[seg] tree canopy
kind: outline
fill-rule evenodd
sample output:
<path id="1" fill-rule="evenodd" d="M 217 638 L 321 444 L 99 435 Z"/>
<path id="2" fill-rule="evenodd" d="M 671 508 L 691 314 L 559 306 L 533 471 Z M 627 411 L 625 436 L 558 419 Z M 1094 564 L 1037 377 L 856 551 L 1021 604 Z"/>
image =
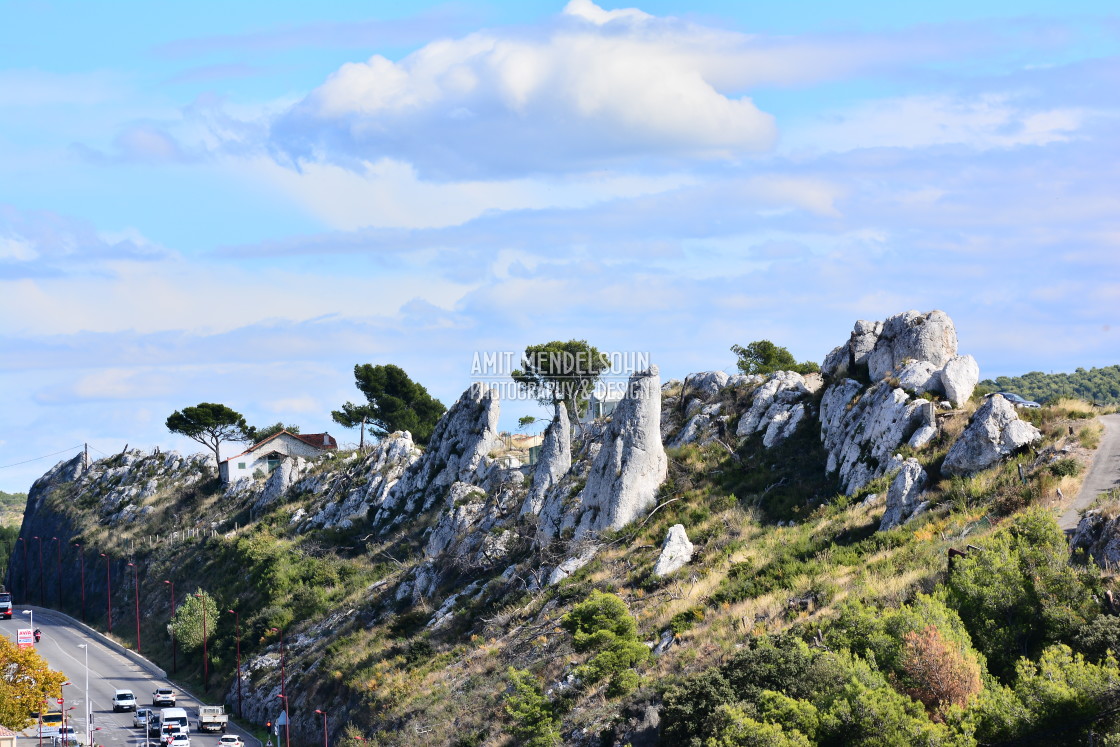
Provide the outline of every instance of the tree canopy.
<path id="1" fill-rule="evenodd" d="M 817 363 L 810 361 L 798 363 L 787 348 L 776 345 L 768 340 L 761 340 L 749 343 L 746 347 L 738 345 L 733 345 L 730 350 L 738 356 L 737 367 L 743 374 L 767 374 L 779 371 L 790 371 L 802 374 L 816 372 L 821 369 Z"/>
<path id="2" fill-rule="evenodd" d="M 21 730 L 30 722 L 29 713 L 41 711 L 43 698 L 61 698 L 61 685 L 66 679 L 63 673 L 51 670 L 48 664 L 34 648 L 21 649 L 7 637 L 0 634 L 0 724 L 13 730 Z"/>
<path id="3" fill-rule="evenodd" d="M 564 403 L 572 419 L 577 420 L 579 415 L 586 411 L 587 403 L 596 382 L 609 366 L 608 356 L 583 340 L 572 340 L 566 342 L 556 341 L 526 347 L 522 360 L 524 368 L 513 371 L 511 377 L 542 404 Z"/>
<path id="4" fill-rule="evenodd" d="M 1078 368 L 1072 373 L 1048 374 L 1036 371 L 1016 377 L 1002 376 L 980 382 L 981 386 L 988 391 L 1010 391 L 1040 402 L 1051 402 L 1063 398 L 1079 398 L 1103 404 L 1120 404 L 1120 364 L 1106 367 L 1086 369 Z"/>
<path id="5" fill-rule="evenodd" d="M 258 443 L 282 431 L 286 431 L 293 434 L 299 434 L 300 430 L 299 426 L 292 424 L 284 424 L 282 421 L 262 428 L 250 426 L 247 430 L 246 434 L 253 443 Z"/>
<path id="6" fill-rule="evenodd" d="M 169 632 L 173 633 L 178 644 L 189 651 L 202 648 L 204 629 L 204 609 L 206 632 L 208 636 L 213 636 L 219 621 L 219 614 L 216 602 L 208 593 L 199 588 L 182 602 L 175 611 L 168 626 Z"/>
<path id="7" fill-rule="evenodd" d="M 354 367 L 355 384 L 366 398 L 368 403 L 357 405 L 347 401 L 340 410 L 332 411 L 332 420 L 348 428 L 361 427 L 364 418 L 371 433 L 382 437 L 396 431 L 409 430 L 417 443 L 428 444 L 437 422 L 447 409 L 441 402 L 430 395 L 424 386 L 412 380 L 404 370 L 393 364 L 380 365 L 360 364 Z"/>
<path id="8" fill-rule="evenodd" d="M 222 404 L 203 402 L 196 406 L 177 411 L 167 418 L 166 426 L 171 432 L 182 434 L 213 450 L 216 460 L 220 462 L 220 444 L 224 441 L 245 441 L 252 440 L 249 427 L 241 414 Z"/>

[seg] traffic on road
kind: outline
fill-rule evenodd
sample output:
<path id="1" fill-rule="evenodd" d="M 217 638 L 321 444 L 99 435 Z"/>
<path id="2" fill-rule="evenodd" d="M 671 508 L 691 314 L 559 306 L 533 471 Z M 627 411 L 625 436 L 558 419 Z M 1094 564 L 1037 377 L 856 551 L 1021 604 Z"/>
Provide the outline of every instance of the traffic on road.
<path id="1" fill-rule="evenodd" d="M 69 745 L 126 747 L 226 747 L 237 744 L 259 747 L 260 743 L 227 719 L 223 707 L 203 705 L 165 679 L 156 667 L 120 653 L 61 614 L 36 608 L 33 619 L 41 638 L 34 644 L 39 654 L 55 669 L 67 676 L 62 698 L 47 704 L 41 717 L 20 734 L 27 740 L 39 740 L 42 727 L 42 743 L 58 747 Z M 0 618 L 0 633 L 16 641 L 16 628 L 26 626 L 17 607 L 14 621 Z M 214 731 L 202 732 L 203 726 Z"/>

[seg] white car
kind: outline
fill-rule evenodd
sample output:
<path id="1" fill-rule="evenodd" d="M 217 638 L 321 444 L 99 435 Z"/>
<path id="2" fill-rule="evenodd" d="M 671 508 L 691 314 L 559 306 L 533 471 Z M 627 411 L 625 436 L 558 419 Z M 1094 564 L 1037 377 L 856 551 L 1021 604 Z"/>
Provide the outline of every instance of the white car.
<path id="1" fill-rule="evenodd" d="M 121 711 L 135 711 L 137 704 L 135 696 L 131 690 L 119 689 L 115 691 L 112 702 L 114 712 Z"/>
<path id="2" fill-rule="evenodd" d="M 232 734 L 226 734 L 221 736 L 218 742 L 219 747 L 244 747 L 244 742 L 238 735 Z"/>
<path id="3" fill-rule="evenodd" d="M 175 734 L 168 744 L 171 747 L 190 747 L 190 738 L 185 734 Z"/>

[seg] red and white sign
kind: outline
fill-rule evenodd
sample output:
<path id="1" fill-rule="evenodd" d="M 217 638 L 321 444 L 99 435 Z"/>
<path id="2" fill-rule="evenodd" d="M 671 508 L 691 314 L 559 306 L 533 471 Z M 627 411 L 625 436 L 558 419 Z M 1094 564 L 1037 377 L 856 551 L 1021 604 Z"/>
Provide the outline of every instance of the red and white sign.
<path id="1" fill-rule="evenodd" d="M 20 628 L 21 629 L 17 629 L 17 644 L 19 648 L 30 648 L 34 646 L 33 630 Z"/>

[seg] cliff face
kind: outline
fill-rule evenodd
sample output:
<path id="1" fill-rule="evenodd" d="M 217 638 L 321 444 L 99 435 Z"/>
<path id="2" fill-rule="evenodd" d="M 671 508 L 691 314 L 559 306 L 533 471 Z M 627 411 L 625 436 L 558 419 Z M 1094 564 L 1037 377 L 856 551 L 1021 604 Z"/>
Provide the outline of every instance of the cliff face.
<path id="1" fill-rule="evenodd" d="M 672 449 L 712 449 L 729 459 L 725 470 L 739 470 L 799 437 L 821 440 L 826 453 L 814 469 L 834 475 L 845 492 L 856 494 L 873 479 L 903 471 L 883 528 L 903 523 L 921 504 L 927 477 L 917 462 L 896 456 L 900 446 L 919 451 L 939 430 L 939 413 L 952 410 L 976 383 L 971 357 L 957 355 L 955 330 L 945 314 L 909 312 L 878 322 L 858 322 L 849 340 L 828 355 L 821 375 L 781 372 L 759 377 L 707 372 L 662 385 L 656 367 L 636 374 L 611 419 L 590 424 L 575 437 L 562 407 L 548 427 L 541 460 L 532 470 L 497 454 L 499 401 L 495 391 L 473 384 L 438 423 L 427 449 L 421 452 L 407 432 L 392 434 L 362 453 L 336 454 L 310 461 L 293 457 L 267 478 L 220 486 L 210 457 L 132 451 L 85 466 L 80 457 L 57 465 L 33 485 L 10 576 L 19 598 L 37 603 L 41 571 L 44 600 L 80 617 L 81 569 L 84 560 L 87 614 L 93 623 L 107 624 L 107 575 L 113 584 L 113 618 L 126 619 L 134 581 L 126 563 L 137 563 L 146 649 L 167 667 L 166 621 L 172 610 L 163 580 L 177 580 L 183 594 L 201 587 L 218 596 L 221 604 L 240 607 L 249 631 L 241 689 L 247 717 L 259 723 L 276 717 L 280 644 L 270 630 L 284 627 L 294 740 L 311 743 L 322 732 L 314 708 L 329 707 L 335 731 L 381 701 L 381 690 L 335 683 L 345 673 L 320 671 L 323 661 L 346 661 L 346 647 L 394 637 L 409 641 L 462 640 L 501 619 L 501 600 L 538 595 L 594 560 L 610 533 L 643 524 L 658 505 L 688 501 L 688 481 L 669 480 Z M 233 707 L 239 694 L 230 666 L 233 637 L 223 622 L 213 649 L 222 661 L 210 692 Z M 354 682 L 382 682 L 376 668 Z M 1018 417 L 1001 411 L 1013 431 Z M 41 569 L 36 536 L 44 539 Z"/>

